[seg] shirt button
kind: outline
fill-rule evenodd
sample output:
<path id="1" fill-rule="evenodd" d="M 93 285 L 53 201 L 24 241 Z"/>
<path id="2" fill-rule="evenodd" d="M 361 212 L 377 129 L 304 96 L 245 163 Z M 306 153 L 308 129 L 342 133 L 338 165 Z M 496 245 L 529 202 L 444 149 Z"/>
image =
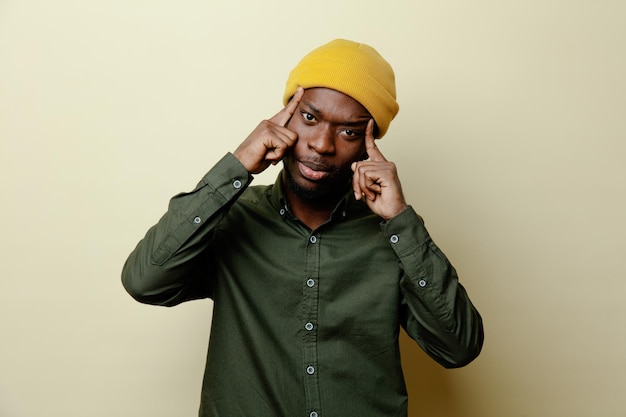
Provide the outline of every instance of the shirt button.
<path id="1" fill-rule="evenodd" d="M 284 216 L 286 211 L 285 210 L 284 208 L 281 208 L 279 212 L 281 216 Z"/>
<path id="2" fill-rule="evenodd" d="M 427 283 L 427 282 L 423 279 L 418 282 L 418 283 L 420 287 L 425 287 Z"/>
<path id="3" fill-rule="evenodd" d="M 238 180 L 234 180 L 234 182 L 232 184 L 235 189 L 237 189 L 241 188 L 242 184 L 240 180 L 236 179 Z"/>
<path id="4" fill-rule="evenodd" d="M 315 368 L 313 366 L 309 366 L 306 368 L 306 372 L 310 375 L 313 375 L 315 372 Z"/>
<path id="5" fill-rule="evenodd" d="M 309 322 L 305 324 L 305 329 L 309 331 L 313 330 L 314 326 L 311 322 Z"/>
<path id="6" fill-rule="evenodd" d="M 201 217 L 197 216 L 193 219 L 193 222 L 196 224 L 202 223 L 200 222 L 202 221 Z"/>
<path id="7" fill-rule="evenodd" d="M 318 417 L 318 413 L 314 411 L 312 411 L 309 415 L 309 417 Z"/>
<path id="8" fill-rule="evenodd" d="M 312 288 L 315 284 L 315 282 L 312 278 L 308 279 L 306 283 L 308 287 Z"/>
<path id="9" fill-rule="evenodd" d="M 315 244 L 317 240 L 316 236 L 311 236 L 309 240 L 310 240 L 310 243 Z"/>
<path id="10" fill-rule="evenodd" d="M 396 243 L 399 241 L 399 237 L 396 235 L 392 235 L 390 238 L 391 243 L 395 244 Z"/>

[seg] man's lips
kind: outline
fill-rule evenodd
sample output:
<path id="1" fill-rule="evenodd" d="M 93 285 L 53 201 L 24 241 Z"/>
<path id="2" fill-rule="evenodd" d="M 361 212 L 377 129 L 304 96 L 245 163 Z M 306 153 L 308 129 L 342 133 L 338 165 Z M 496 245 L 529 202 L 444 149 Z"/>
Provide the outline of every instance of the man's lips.
<path id="1" fill-rule="evenodd" d="M 313 181 L 317 181 L 326 178 L 331 173 L 324 167 L 316 164 L 310 163 L 305 163 L 298 161 L 297 164 L 300 172 L 303 177 L 309 180 Z"/>

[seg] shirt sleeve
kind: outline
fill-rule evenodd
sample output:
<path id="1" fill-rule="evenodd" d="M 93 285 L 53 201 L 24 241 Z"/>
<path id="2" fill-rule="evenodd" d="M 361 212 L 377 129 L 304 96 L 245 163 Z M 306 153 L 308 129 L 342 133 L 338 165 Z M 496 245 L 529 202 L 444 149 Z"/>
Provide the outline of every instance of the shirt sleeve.
<path id="1" fill-rule="evenodd" d="M 442 251 L 438 248 L 429 235 L 422 220 L 411 206 L 394 218 L 382 224 L 382 230 L 399 259 L 403 274 L 400 285 L 403 296 L 401 309 L 403 327 L 428 355 L 447 368 L 461 367 L 475 359 L 481 351 L 484 337 L 482 319 L 459 280 L 456 271 Z"/>
<path id="2" fill-rule="evenodd" d="M 210 260 L 208 256 L 212 232 L 231 206 L 252 181 L 252 177 L 239 161 L 230 153 L 222 158 L 202 179 L 193 191 L 176 195 L 170 201 L 167 212 L 163 216 L 146 234 L 127 259 L 122 270 L 122 282 L 125 288 L 132 297 L 143 303 L 170 306 L 189 300 L 211 297 L 211 281 L 206 277 L 210 269 Z"/>

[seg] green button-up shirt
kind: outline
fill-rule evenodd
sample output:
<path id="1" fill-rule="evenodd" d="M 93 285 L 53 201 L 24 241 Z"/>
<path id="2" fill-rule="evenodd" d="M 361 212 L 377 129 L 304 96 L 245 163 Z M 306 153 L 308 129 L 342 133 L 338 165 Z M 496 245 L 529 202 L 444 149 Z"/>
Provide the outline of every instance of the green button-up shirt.
<path id="1" fill-rule="evenodd" d="M 192 192 L 174 196 L 166 213 L 131 253 L 123 269 L 123 283 L 130 294 L 141 302 L 170 306 L 192 299 L 211 298 L 214 304 L 209 350 L 201 397 L 200 416 L 229 417 L 294 417 L 407 416 L 407 396 L 401 367 L 398 340 L 400 325 L 434 359 L 446 367 L 464 366 L 479 354 L 483 339 L 482 321 L 447 259 L 430 238 L 419 216 L 410 207 L 386 223 L 348 192 L 325 224 L 312 231 L 291 214 L 279 178 L 273 186 L 248 186 L 253 179 L 233 155 L 228 153 L 202 180 Z"/>

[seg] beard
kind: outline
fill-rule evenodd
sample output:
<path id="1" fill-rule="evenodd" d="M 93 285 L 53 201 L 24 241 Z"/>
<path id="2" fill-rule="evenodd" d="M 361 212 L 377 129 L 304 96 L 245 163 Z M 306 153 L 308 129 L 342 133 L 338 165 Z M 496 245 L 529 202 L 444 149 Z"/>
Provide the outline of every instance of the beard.
<path id="1" fill-rule="evenodd" d="M 285 166 L 284 172 L 286 186 L 299 198 L 315 205 L 321 206 L 335 204 L 344 196 L 351 186 L 352 172 L 350 168 L 343 170 L 335 167 L 331 170 L 331 174 L 327 180 L 328 181 L 324 186 L 316 187 L 305 187 L 298 183 L 293 177 L 289 169 Z"/>

